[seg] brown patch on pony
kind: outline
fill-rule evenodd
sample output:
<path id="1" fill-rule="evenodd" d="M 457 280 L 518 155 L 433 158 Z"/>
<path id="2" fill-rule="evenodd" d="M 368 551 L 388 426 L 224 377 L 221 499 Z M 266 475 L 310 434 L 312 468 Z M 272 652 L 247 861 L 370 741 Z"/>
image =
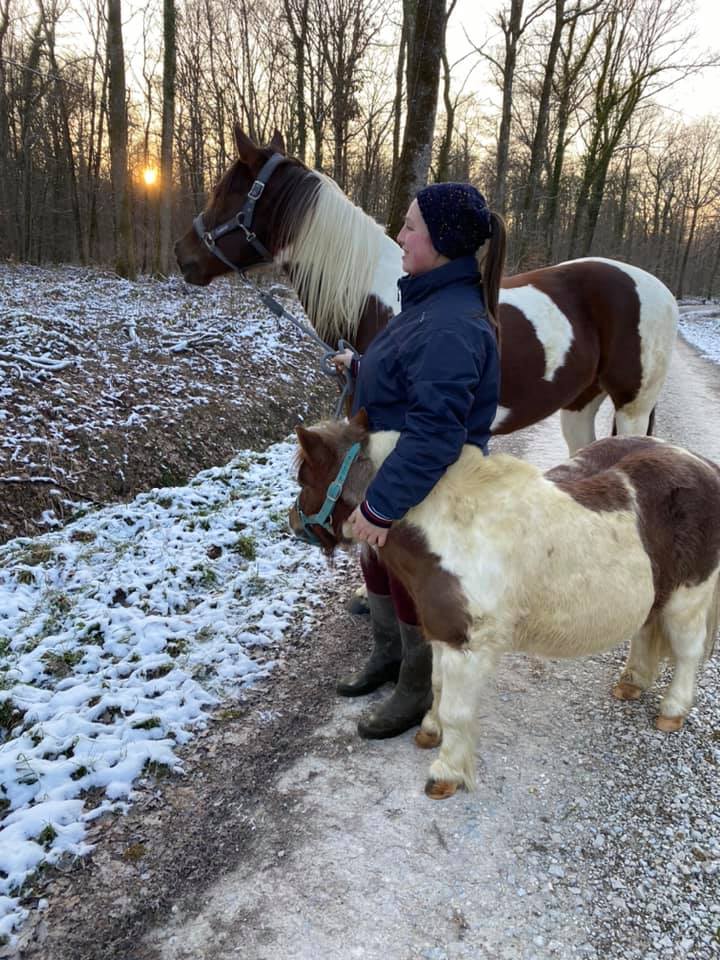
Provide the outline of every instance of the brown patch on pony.
<path id="1" fill-rule="evenodd" d="M 585 448 L 575 457 L 546 473 L 545 477 L 588 509 L 599 511 L 633 509 L 636 514 L 639 534 L 652 566 L 655 595 L 654 609 L 662 608 L 674 590 L 682 586 L 693 586 L 704 582 L 720 564 L 720 468 L 710 461 L 648 437 L 621 437 L 601 440 Z M 636 494 L 634 504 L 630 489 Z"/>
<path id="2" fill-rule="evenodd" d="M 441 566 L 440 558 L 429 549 L 425 536 L 417 526 L 401 521 L 391 528 L 384 546 L 379 551 L 380 558 L 390 573 L 400 581 L 412 597 L 423 632 L 430 639 L 446 643 L 451 647 L 460 648 L 467 643 L 471 619 L 459 579 Z"/>
<path id="3" fill-rule="evenodd" d="M 651 561 L 656 595 L 654 609 L 662 608 L 674 590 L 682 586 L 695 586 L 707 580 L 720 563 L 720 468 L 703 458 L 695 457 L 669 445 L 658 444 L 652 452 L 628 456 L 618 467 L 627 475 L 636 492 L 639 530 L 643 543 Z"/>

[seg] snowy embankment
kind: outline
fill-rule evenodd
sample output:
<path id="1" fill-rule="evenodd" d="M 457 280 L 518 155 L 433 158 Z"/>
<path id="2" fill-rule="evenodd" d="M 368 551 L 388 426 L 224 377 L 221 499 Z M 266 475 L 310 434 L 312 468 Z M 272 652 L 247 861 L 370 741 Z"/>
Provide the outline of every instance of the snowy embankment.
<path id="1" fill-rule="evenodd" d="M 290 538 L 286 513 L 294 495 L 293 443 L 280 443 L 263 454 L 243 453 L 226 466 L 201 473 L 188 486 L 151 491 L 127 505 L 116 505 L 88 515 L 56 533 L 13 541 L 0 548 L 0 729 L 7 737 L 0 750 L 0 935 L 8 935 L 25 914 L 16 897 L 33 872 L 43 864 L 86 853 L 85 823 L 111 809 L 123 810 L 132 798 L 132 782 L 146 770 L 178 766 L 173 750 L 208 721 L 208 709 L 273 667 L 288 627 L 311 628 L 318 580 L 328 572 L 322 554 Z"/>
<path id="2" fill-rule="evenodd" d="M 681 306 L 680 331 L 684 338 L 704 356 L 716 363 L 720 364 L 720 303 L 703 301 L 683 300 Z"/>

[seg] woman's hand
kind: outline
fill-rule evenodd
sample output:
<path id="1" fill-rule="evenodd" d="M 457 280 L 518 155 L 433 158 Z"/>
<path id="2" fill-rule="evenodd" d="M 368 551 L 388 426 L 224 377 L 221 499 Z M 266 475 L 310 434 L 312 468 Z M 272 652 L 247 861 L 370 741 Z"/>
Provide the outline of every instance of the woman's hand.
<path id="1" fill-rule="evenodd" d="M 345 369 L 350 369 L 354 355 L 352 350 L 348 349 L 337 353 L 330 358 L 338 373 L 343 373 Z"/>
<path id="2" fill-rule="evenodd" d="M 368 521 L 364 516 L 358 507 L 353 512 L 348 519 L 352 529 L 352 537 L 356 540 L 368 543 L 369 545 L 381 547 L 385 544 L 389 530 L 385 528 L 376 526 Z"/>

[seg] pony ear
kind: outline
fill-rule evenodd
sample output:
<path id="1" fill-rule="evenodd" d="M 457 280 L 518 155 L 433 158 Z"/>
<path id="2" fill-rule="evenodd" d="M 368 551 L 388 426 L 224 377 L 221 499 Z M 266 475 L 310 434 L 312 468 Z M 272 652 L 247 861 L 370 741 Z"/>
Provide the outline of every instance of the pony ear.
<path id="1" fill-rule="evenodd" d="M 369 422 L 367 412 L 365 408 L 361 407 L 357 413 L 350 419 L 349 423 L 354 426 L 359 427 L 366 434 L 369 430 Z"/>
<path id="2" fill-rule="evenodd" d="M 316 431 L 307 429 L 298 424 L 295 429 L 300 446 L 306 459 L 311 465 L 318 466 L 330 465 L 334 460 L 334 453 L 323 436 Z"/>
<path id="3" fill-rule="evenodd" d="M 251 167 L 257 158 L 259 151 L 257 146 L 244 132 L 239 122 L 236 121 L 234 128 L 234 137 L 239 159 L 247 165 Z"/>
<path id="4" fill-rule="evenodd" d="M 283 136 L 280 131 L 276 128 L 269 144 L 269 147 L 277 153 L 286 154 L 286 148 Z"/>

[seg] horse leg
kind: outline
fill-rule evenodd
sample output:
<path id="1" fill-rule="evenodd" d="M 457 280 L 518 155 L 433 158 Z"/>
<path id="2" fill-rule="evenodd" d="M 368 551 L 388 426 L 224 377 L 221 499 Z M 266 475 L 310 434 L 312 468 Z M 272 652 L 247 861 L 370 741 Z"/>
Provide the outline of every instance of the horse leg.
<path id="1" fill-rule="evenodd" d="M 675 667 L 672 680 L 662 701 L 656 723 L 658 729 L 668 732 L 679 730 L 694 702 L 697 674 L 704 657 L 711 651 L 717 627 L 718 601 L 718 573 L 716 572 L 699 586 L 679 588 L 671 597 L 661 614 L 664 628 L 675 659 Z"/>
<path id="2" fill-rule="evenodd" d="M 606 393 L 601 393 L 591 399 L 579 410 L 561 409 L 560 414 L 562 432 L 571 456 L 585 446 L 595 441 L 596 437 L 595 430 L 595 418 L 598 410 L 605 398 Z"/>
<path id="3" fill-rule="evenodd" d="M 444 643 L 432 642 L 433 654 L 432 683 L 433 700 L 432 706 L 423 719 L 420 729 L 415 736 L 415 742 L 418 747 L 425 749 L 430 749 L 438 746 L 442 738 L 442 730 L 439 713 L 442 689 L 442 660 Z"/>
<path id="4" fill-rule="evenodd" d="M 432 799 L 443 799 L 451 796 L 461 787 L 472 790 L 475 780 L 475 732 L 477 708 L 485 679 L 493 672 L 498 655 L 492 648 L 484 647 L 479 648 L 473 646 L 469 649 L 444 648 L 441 660 L 442 694 L 439 704 L 439 719 L 442 732 L 442 742 L 438 758 L 431 764 L 425 792 Z"/>
<path id="5" fill-rule="evenodd" d="M 650 687 L 657 677 L 661 656 L 670 652 L 666 647 L 662 626 L 658 617 L 654 615 L 632 639 L 627 660 L 616 685 L 613 689 L 613 696 L 621 700 L 636 700 Z"/>
<path id="6" fill-rule="evenodd" d="M 631 403 L 616 410 L 614 420 L 616 434 L 622 436 L 643 436 L 651 434 L 651 429 L 654 418 L 654 406 L 646 407 L 640 407 Z"/>

